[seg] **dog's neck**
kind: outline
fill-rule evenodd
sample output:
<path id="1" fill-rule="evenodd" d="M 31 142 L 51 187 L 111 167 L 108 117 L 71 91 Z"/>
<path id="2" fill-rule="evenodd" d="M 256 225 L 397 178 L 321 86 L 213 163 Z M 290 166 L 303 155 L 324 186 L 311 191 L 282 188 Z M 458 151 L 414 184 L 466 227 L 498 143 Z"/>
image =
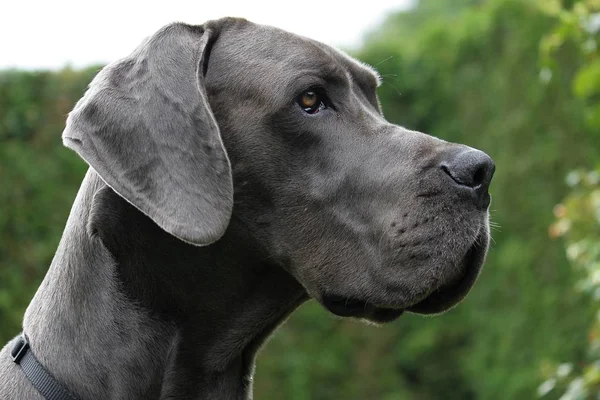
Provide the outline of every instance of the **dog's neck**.
<path id="1" fill-rule="evenodd" d="M 253 252 L 247 247 L 245 239 L 230 232 L 219 242 L 205 248 L 188 245 L 167 234 L 118 196 L 91 171 L 86 176 L 74 205 L 58 250 L 47 275 L 26 313 L 24 328 L 30 339 L 34 353 L 53 375 L 82 398 L 140 398 L 244 399 L 250 396 L 255 352 L 276 326 L 308 297 L 301 285 L 281 268 L 267 263 L 257 246 Z"/>

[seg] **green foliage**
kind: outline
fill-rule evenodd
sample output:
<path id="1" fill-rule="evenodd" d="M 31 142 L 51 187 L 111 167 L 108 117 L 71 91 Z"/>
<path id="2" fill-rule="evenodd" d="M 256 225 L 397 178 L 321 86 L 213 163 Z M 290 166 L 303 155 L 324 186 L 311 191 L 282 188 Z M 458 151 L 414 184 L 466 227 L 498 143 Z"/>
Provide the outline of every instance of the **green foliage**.
<path id="1" fill-rule="evenodd" d="M 577 1 L 570 9 L 562 8 L 558 0 L 540 2 L 544 11 L 558 20 L 556 27 L 543 38 L 541 45 L 542 60 L 545 65 L 546 71 L 550 72 L 554 69 L 565 67 L 560 60 L 556 60 L 556 56 L 567 44 L 574 44 L 577 52 L 573 54 L 574 58 L 569 61 L 569 67 L 577 68 L 573 81 L 573 93 L 582 100 L 586 121 L 592 133 L 596 133 L 600 127 L 600 104 L 597 97 L 600 92 L 600 60 L 598 48 L 598 32 L 600 28 L 600 0 L 587 0 Z"/>
<path id="2" fill-rule="evenodd" d="M 555 207 L 554 212 L 557 219 L 550 229 L 551 236 L 564 238 L 566 245 L 566 254 L 575 271 L 582 277 L 575 289 L 589 295 L 595 303 L 596 315 L 592 320 L 588 336 L 587 363 L 580 363 L 572 360 L 556 366 L 552 363 L 546 363 L 544 370 L 547 379 L 538 387 L 538 394 L 547 398 L 552 398 L 560 396 L 561 400 L 592 399 L 600 397 L 600 168 L 591 171 L 577 170 L 568 174 L 567 182 L 572 189 L 562 203 Z M 544 11 L 558 19 L 557 25 L 542 41 L 542 58 L 547 68 L 556 70 L 562 68 L 562 64 L 554 59 L 565 46 L 574 45 L 577 50 L 576 57 L 570 60 L 570 66 L 575 66 L 572 89 L 574 94 L 582 101 L 586 121 L 591 134 L 597 134 L 600 124 L 600 53 L 598 49 L 600 6 L 600 0 L 585 0 L 576 2 L 570 7 L 563 8 L 557 1 L 544 4 Z"/>
<path id="3" fill-rule="evenodd" d="M 591 319 L 591 327 L 587 336 L 588 344 L 587 363 L 566 362 L 556 366 L 548 362 L 544 367 L 548 379 L 537 388 L 540 395 L 550 398 L 562 395 L 560 400 L 596 399 L 600 393 L 600 168 L 593 171 L 573 171 L 567 177 L 567 183 L 573 188 L 563 203 L 555 207 L 554 212 L 557 219 L 550 229 L 551 236 L 564 238 L 567 246 L 566 251 L 569 260 L 573 267 L 581 277 L 576 286 L 577 290 L 590 296 L 595 301 L 596 317 Z"/>
<path id="4" fill-rule="evenodd" d="M 74 153 L 61 146 L 60 136 L 67 114 L 84 91 L 97 69 L 74 71 L 67 69 L 57 72 L 35 72 L 5 71 L 0 73 L 0 319 L 0 342 L 4 342 L 18 333 L 23 312 L 40 283 L 57 247 L 69 210 L 86 167 Z"/>
<path id="5" fill-rule="evenodd" d="M 573 95 L 572 87 L 580 67 L 581 50 L 575 45 L 546 43 L 554 52 L 540 74 L 539 43 L 561 21 L 561 15 L 553 14 L 533 0 L 466 0 L 454 1 L 422 0 L 414 10 L 392 15 L 367 37 L 366 43 L 355 55 L 378 68 L 384 80 L 379 92 L 385 115 L 392 122 L 485 150 L 497 161 L 497 172 L 492 185 L 493 202 L 491 216 L 497 226 L 485 271 L 467 299 L 453 311 L 432 319 L 407 314 L 393 324 L 378 328 L 335 318 L 312 302 L 300 308 L 266 345 L 259 358 L 255 386 L 256 399 L 314 399 L 533 399 L 546 366 L 555 371 L 554 360 L 569 360 L 575 366 L 586 360 L 587 346 L 584 335 L 594 312 L 586 297 L 571 295 L 576 281 L 560 243 L 548 237 L 548 227 L 553 221 L 552 208 L 569 194 L 562 177 L 577 167 L 593 165 L 600 160 L 598 137 L 588 133 L 593 94 L 587 92 L 589 83 L 579 84 L 583 99 Z M 85 166 L 75 155 L 60 146 L 60 135 L 66 114 L 82 93 L 95 70 L 78 72 L 67 70 L 54 73 L 8 71 L 0 75 L 0 301 L 0 342 L 19 332 L 20 319 L 53 254 Z M 593 71 L 585 81 L 599 79 Z"/>

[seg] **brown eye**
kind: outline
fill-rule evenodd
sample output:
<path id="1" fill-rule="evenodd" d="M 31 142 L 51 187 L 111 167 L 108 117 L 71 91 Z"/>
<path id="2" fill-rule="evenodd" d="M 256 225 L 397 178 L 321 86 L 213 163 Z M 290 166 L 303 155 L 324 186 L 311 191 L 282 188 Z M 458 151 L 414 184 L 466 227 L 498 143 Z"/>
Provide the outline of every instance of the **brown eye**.
<path id="1" fill-rule="evenodd" d="M 325 106 L 322 100 L 320 95 L 316 92 L 312 90 L 309 90 L 302 93 L 298 100 L 298 103 L 302 109 L 306 112 L 310 114 L 316 114 L 321 110 L 325 108 Z"/>

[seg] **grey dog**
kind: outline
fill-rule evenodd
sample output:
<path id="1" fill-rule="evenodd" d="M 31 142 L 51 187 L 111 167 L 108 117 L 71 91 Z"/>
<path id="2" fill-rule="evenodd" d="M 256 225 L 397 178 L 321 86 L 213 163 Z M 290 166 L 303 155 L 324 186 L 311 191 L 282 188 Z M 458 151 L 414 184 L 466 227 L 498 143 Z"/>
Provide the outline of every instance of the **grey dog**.
<path id="1" fill-rule="evenodd" d="M 488 211 L 490 200 L 488 190 L 495 166 L 486 153 L 391 124 L 384 119 L 376 94 L 379 78 L 371 68 L 324 44 L 277 29 L 229 17 L 196 26 L 177 23 L 162 28 L 127 57 L 102 69 L 69 116 L 63 135 L 63 143 L 82 157 L 90 166 L 79 191 L 51 267 L 25 314 L 23 328 L 29 339 L 31 351 L 52 376 L 79 399 L 250 399 L 256 352 L 275 328 L 306 300 L 313 298 L 334 314 L 382 323 L 394 320 L 406 311 L 425 314 L 439 313 L 455 305 L 467 294 L 480 272 L 489 243 Z M 16 338 L 0 352 L 0 399 L 42 399 L 9 353 Z"/>

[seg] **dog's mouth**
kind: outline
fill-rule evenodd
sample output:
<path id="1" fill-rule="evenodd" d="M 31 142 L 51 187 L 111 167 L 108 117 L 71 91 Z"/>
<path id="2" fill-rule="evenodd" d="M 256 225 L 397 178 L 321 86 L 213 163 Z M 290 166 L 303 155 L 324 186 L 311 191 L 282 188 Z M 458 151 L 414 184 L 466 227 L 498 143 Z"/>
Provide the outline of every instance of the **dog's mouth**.
<path id="1" fill-rule="evenodd" d="M 424 299 L 406 309 L 408 311 L 421 314 L 434 314 L 441 313 L 448 310 L 456 305 L 463 300 L 475 283 L 483 266 L 487 252 L 489 239 L 487 232 L 479 237 L 468 251 L 463 259 L 462 266 L 463 273 L 459 277 L 435 290 Z"/>
<path id="2" fill-rule="evenodd" d="M 379 306 L 365 300 L 330 294 L 324 295 L 321 300 L 322 304 L 331 312 L 339 316 L 360 318 L 379 323 L 389 322 L 396 319 L 406 311 L 421 314 L 435 314 L 444 312 L 458 304 L 464 298 L 476 281 L 485 259 L 488 245 L 487 235 L 481 235 L 464 257 L 462 264 L 462 275 L 436 289 L 418 302 L 404 307 L 389 307 Z"/>
<path id="3" fill-rule="evenodd" d="M 322 304 L 331 312 L 336 315 L 344 317 L 350 317 L 361 318 L 376 322 L 383 323 L 394 320 L 404 313 L 405 309 L 399 309 L 380 307 L 366 301 L 362 300 L 334 295 L 325 295 L 322 299 Z"/>

